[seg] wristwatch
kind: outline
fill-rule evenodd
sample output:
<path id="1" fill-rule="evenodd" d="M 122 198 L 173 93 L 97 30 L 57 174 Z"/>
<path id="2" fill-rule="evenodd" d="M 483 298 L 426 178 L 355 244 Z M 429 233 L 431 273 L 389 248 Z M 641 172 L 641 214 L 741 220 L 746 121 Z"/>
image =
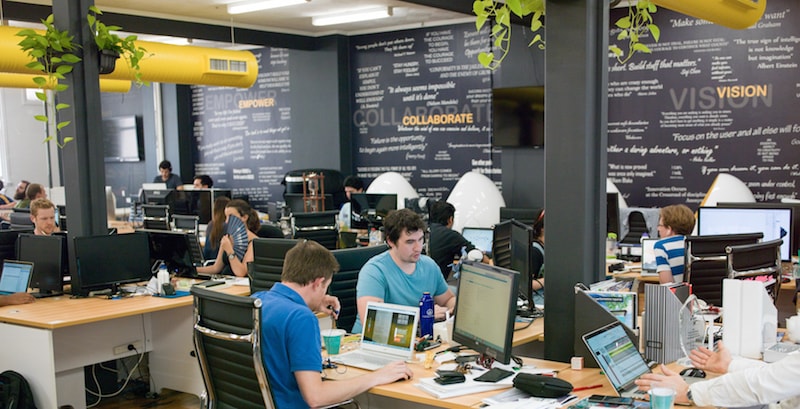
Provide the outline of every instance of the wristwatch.
<path id="1" fill-rule="evenodd" d="M 234 254 L 229 254 L 228 257 L 229 261 L 231 261 L 237 256 Z"/>
<path id="2" fill-rule="evenodd" d="M 691 387 L 690 385 L 686 393 L 687 399 L 689 400 L 690 404 L 694 404 Z"/>

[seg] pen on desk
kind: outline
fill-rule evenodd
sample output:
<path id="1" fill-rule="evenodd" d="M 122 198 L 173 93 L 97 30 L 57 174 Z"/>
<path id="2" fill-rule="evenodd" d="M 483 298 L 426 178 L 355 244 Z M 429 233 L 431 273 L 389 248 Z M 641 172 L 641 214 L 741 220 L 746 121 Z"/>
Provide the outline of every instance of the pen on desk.
<path id="1" fill-rule="evenodd" d="M 596 384 L 594 385 L 584 386 L 575 388 L 574 387 L 573 392 L 585 390 L 600 388 L 604 385 L 600 384 Z"/>

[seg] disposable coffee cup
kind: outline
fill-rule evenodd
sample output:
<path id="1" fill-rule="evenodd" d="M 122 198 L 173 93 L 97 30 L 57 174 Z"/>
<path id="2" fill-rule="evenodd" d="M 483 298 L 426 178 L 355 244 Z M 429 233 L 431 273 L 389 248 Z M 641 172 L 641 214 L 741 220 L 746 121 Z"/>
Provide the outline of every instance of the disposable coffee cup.
<path id="1" fill-rule="evenodd" d="M 340 349 L 342 341 L 346 331 L 342 329 L 327 329 L 321 331 L 324 344 L 328 355 L 334 355 L 339 354 Z"/>
<path id="2" fill-rule="evenodd" d="M 650 398 L 650 409 L 672 409 L 676 393 L 674 389 L 668 387 L 662 386 L 657 386 L 652 388 L 649 392 Z"/>

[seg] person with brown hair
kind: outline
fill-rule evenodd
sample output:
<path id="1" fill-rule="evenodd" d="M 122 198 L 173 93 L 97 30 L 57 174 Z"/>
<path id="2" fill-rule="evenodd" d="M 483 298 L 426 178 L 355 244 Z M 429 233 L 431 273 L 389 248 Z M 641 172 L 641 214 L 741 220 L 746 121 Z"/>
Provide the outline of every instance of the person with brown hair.
<path id="1" fill-rule="evenodd" d="M 47 193 L 43 185 L 36 183 L 32 183 L 27 186 L 25 193 L 25 198 L 17 202 L 14 207 L 17 208 L 29 208 L 31 201 L 41 198 L 47 198 Z"/>
<path id="2" fill-rule="evenodd" d="M 654 248 L 657 266 L 656 270 L 659 275 L 660 283 L 664 284 L 683 281 L 685 251 L 684 246 L 685 236 L 691 234 L 695 224 L 695 218 L 693 212 L 685 204 L 667 206 L 661 209 L 658 226 L 660 240 L 655 243 Z"/>
<path id="3" fill-rule="evenodd" d="M 244 223 L 247 228 L 248 243 L 246 252 L 241 259 L 236 255 L 234 251 L 232 238 L 225 233 L 220 240 L 220 244 L 215 261 L 212 265 L 197 268 L 198 273 L 207 275 L 216 274 L 232 274 L 239 277 L 245 277 L 247 274 L 247 263 L 254 261 L 253 253 L 252 240 L 258 237 L 256 233 L 260 228 L 260 221 L 256 212 L 246 201 L 239 199 L 233 199 L 225 207 L 224 213 L 227 221 L 232 217 L 238 218 Z"/>
<path id="4" fill-rule="evenodd" d="M 211 259 L 215 258 L 220 246 L 220 242 L 224 232 L 226 218 L 225 211 L 226 206 L 232 200 L 226 196 L 220 196 L 215 199 L 213 206 L 213 213 L 212 218 L 207 225 L 205 235 L 206 238 L 203 250 L 204 259 Z"/>
<path id="5" fill-rule="evenodd" d="M 30 218 L 34 226 L 34 234 L 50 236 L 53 232 L 60 231 L 56 224 L 55 205 L 51 201 L 45 198 L 41 198 L 33 201 L 30 206 Z"/>

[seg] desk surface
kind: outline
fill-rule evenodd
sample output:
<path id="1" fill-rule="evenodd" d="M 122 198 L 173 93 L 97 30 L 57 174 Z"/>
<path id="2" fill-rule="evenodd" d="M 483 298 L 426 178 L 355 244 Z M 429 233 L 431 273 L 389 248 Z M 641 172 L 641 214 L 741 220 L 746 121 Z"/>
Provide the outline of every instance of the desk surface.
<path id="1" fill-rule="evenodd" d="M 166 298 L 150 296 L 139 296 L 116 299 L 111 299 L 95 297 L 83 298 L 72 298 L 68 295 L 63 296 L 42 298 L 31 304 L 15 305 L 0 307 L 0 322 L 23 325 L 36 328 L 53 329 L 130 316 L 165 310 L 182 306 L 192 305 L 193 300 L 191 296 L 172 298 Z M 234 285 L 219 290 L 227 293 L 237 295 L 249 295 L 249 286 Z"/>
<path id="2" fill-rule="evenodd" d="M 526 327 L 527 323 L 515 323 L 515 331 L 513 335 L 512 346 L 514 347 L 536 341 L 543 341 L 544 337 L 544 318 L 540 317 L 531 322 L 529 326 Z"/>

